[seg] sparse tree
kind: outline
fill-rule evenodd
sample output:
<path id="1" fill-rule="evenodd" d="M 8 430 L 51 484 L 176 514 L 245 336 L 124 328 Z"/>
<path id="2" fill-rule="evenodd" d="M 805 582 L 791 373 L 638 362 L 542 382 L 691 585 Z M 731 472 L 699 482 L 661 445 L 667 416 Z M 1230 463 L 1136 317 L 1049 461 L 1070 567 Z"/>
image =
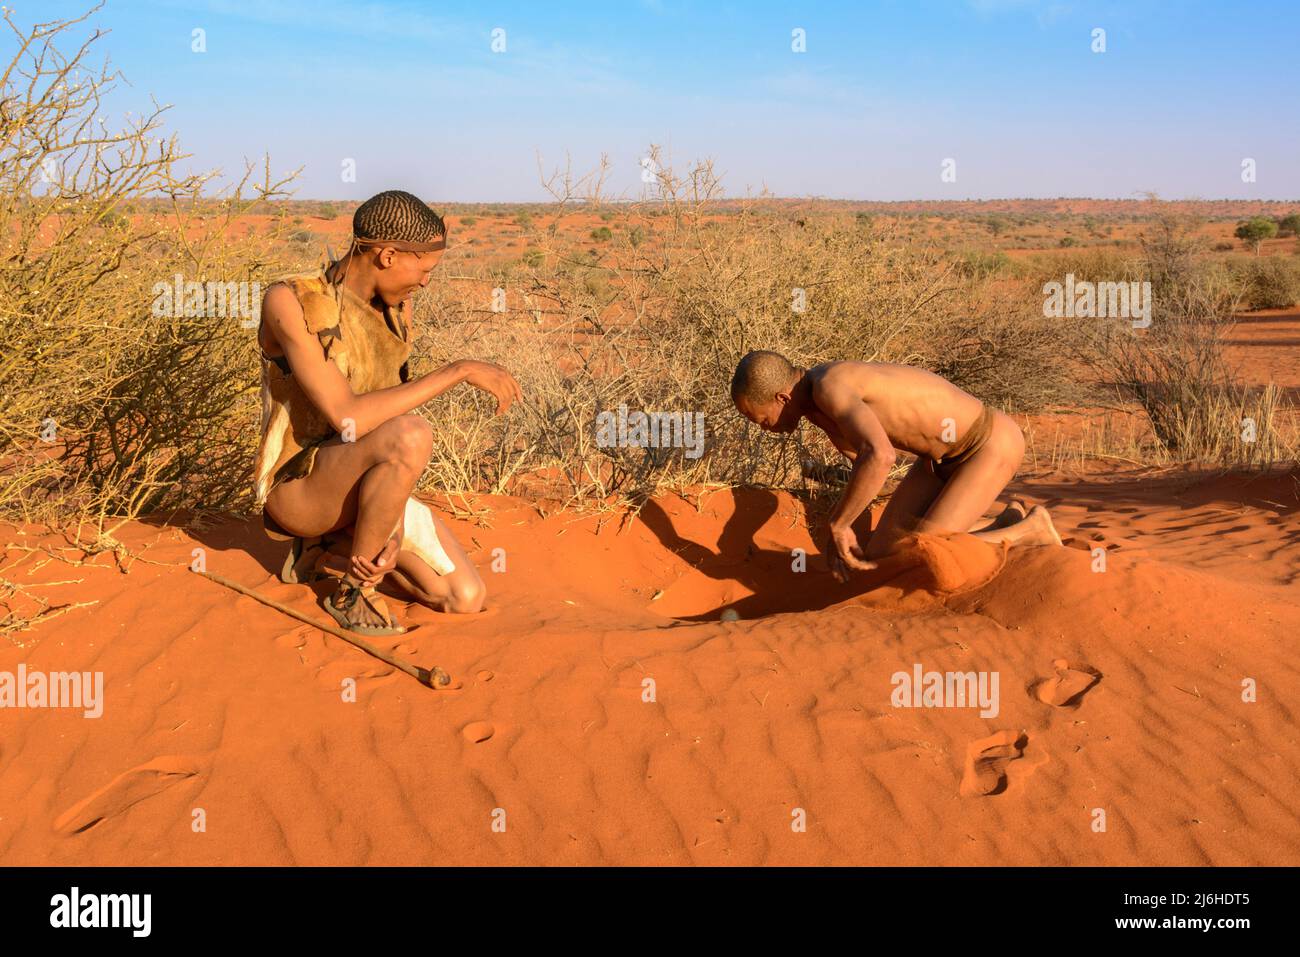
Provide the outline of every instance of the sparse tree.
<path id="1" fill-rule="evenodd" d="M 1239 224 L 1234 233 L 1237 238 L 1254 245 L 1256 256 L 1260 253 L 1262 242 L 1277 235 L 1279 227 L 1277 223 L 1264 217 L 1254 217 Z"/>

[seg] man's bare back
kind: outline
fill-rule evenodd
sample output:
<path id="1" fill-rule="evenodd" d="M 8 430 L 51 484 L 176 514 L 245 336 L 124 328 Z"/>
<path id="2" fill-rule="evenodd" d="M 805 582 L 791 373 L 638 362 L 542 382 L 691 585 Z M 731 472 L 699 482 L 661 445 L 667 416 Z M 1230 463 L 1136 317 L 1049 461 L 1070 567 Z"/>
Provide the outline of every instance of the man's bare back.
<path id="1" fill-rule="evenodd" d="M 843 581 L 849 569 L 868 570 L 903 537 L 916 531 L 969 532 L 987 541 L 1028 544 L 1061 543 L 1045 510 L 1013 502 L 990 526 L 978 523 L 1017 471 L 1025 453 L 1023 436 L 1012 418 L 988 407 L 952 383 L 923 369 L 891 364 L 839 360 L 802 370 L 775 352 L 753 352 L 740 361 L 731 387 L 737 411 L 769 432 L 792 432 L 803 418 L 811 420 L 854 465 L 847 486 L 829 518 L 825 550 L 832 572 Z M 894 492 L 864 550 L 852 526 L 877 497 L 896 462 L 898 449 L 918 456 Z"/>
<path id="2" fill-rule="evenodd" d="M 922 369 L 902 365 L 854 361 L 837 361 L 819 365 L 807 370 L 813 404 L 806 417 L 824 430 L 834 445 L 851 460 L 856 458 L 857 450 L 853 439 L 842 432 L 835 416 L 844 401 L 856 400 L 866 404 L 879 423 L 889 444 L 895 449 L 937 460 L 944 456 L 951 444 L 944 435 L 964 435 L 978 417 L 983 406 L 980 401 L 941 377 Z"/>

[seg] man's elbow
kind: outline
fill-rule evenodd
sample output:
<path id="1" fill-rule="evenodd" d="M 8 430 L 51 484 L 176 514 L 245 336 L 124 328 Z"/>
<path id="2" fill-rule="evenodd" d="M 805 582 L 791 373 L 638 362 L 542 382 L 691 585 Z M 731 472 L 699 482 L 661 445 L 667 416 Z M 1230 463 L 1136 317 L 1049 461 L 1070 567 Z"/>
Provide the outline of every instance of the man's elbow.
<path id="1" fill-rule="evenodd" d="M 346 404 L 341 403 L 321 411 L 323 411 L 333 430 L 340 435 L 356 437 L 357 431 L 356 412 L 350 403 Z"/>
<path id="2" fill-rule="evenodd" d="M 883 449 L 873 446 L 865 446 L 859 451 L 858 461 L 863 468 L 880 475 L 887 476 L 897 462 L 898 454 L 893 448 Z"/>

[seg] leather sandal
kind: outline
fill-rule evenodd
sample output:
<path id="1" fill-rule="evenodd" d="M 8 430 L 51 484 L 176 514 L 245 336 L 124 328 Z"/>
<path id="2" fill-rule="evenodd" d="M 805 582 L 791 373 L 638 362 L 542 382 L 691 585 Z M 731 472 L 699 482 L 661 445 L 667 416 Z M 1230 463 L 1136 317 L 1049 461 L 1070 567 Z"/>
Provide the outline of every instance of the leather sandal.
<path id="1" fill-rule="evenodd" d="M 382 597 L 378 595 L 374 586 L 365 586 L 350 576 L 344 576 L 333 594 L 325 599 L 324 607 L 342 628 L 363 636 L 374 637 L 406 634 L 406 629 L 396 623 L 390 614 Z M 361 612 L 367 608 L 384 621 L 384 625 L 365 624 L 358 621 Z"/>

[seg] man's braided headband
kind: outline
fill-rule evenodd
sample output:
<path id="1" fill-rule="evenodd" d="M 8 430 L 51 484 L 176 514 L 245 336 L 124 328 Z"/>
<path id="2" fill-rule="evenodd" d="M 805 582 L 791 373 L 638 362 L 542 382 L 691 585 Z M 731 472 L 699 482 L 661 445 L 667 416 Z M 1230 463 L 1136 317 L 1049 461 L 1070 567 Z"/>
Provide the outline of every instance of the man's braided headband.
<path id="1" fill-rule="evenodd" d="M 371 239 L 354 238 L 353 244 L 358 247 L 390 247 L 400 251 L 415 252 L 427 252 L 441 250 L 446 248 L 446 240 L 445 236 L 431 242 L 419 242 L 403 240 Z"/>

